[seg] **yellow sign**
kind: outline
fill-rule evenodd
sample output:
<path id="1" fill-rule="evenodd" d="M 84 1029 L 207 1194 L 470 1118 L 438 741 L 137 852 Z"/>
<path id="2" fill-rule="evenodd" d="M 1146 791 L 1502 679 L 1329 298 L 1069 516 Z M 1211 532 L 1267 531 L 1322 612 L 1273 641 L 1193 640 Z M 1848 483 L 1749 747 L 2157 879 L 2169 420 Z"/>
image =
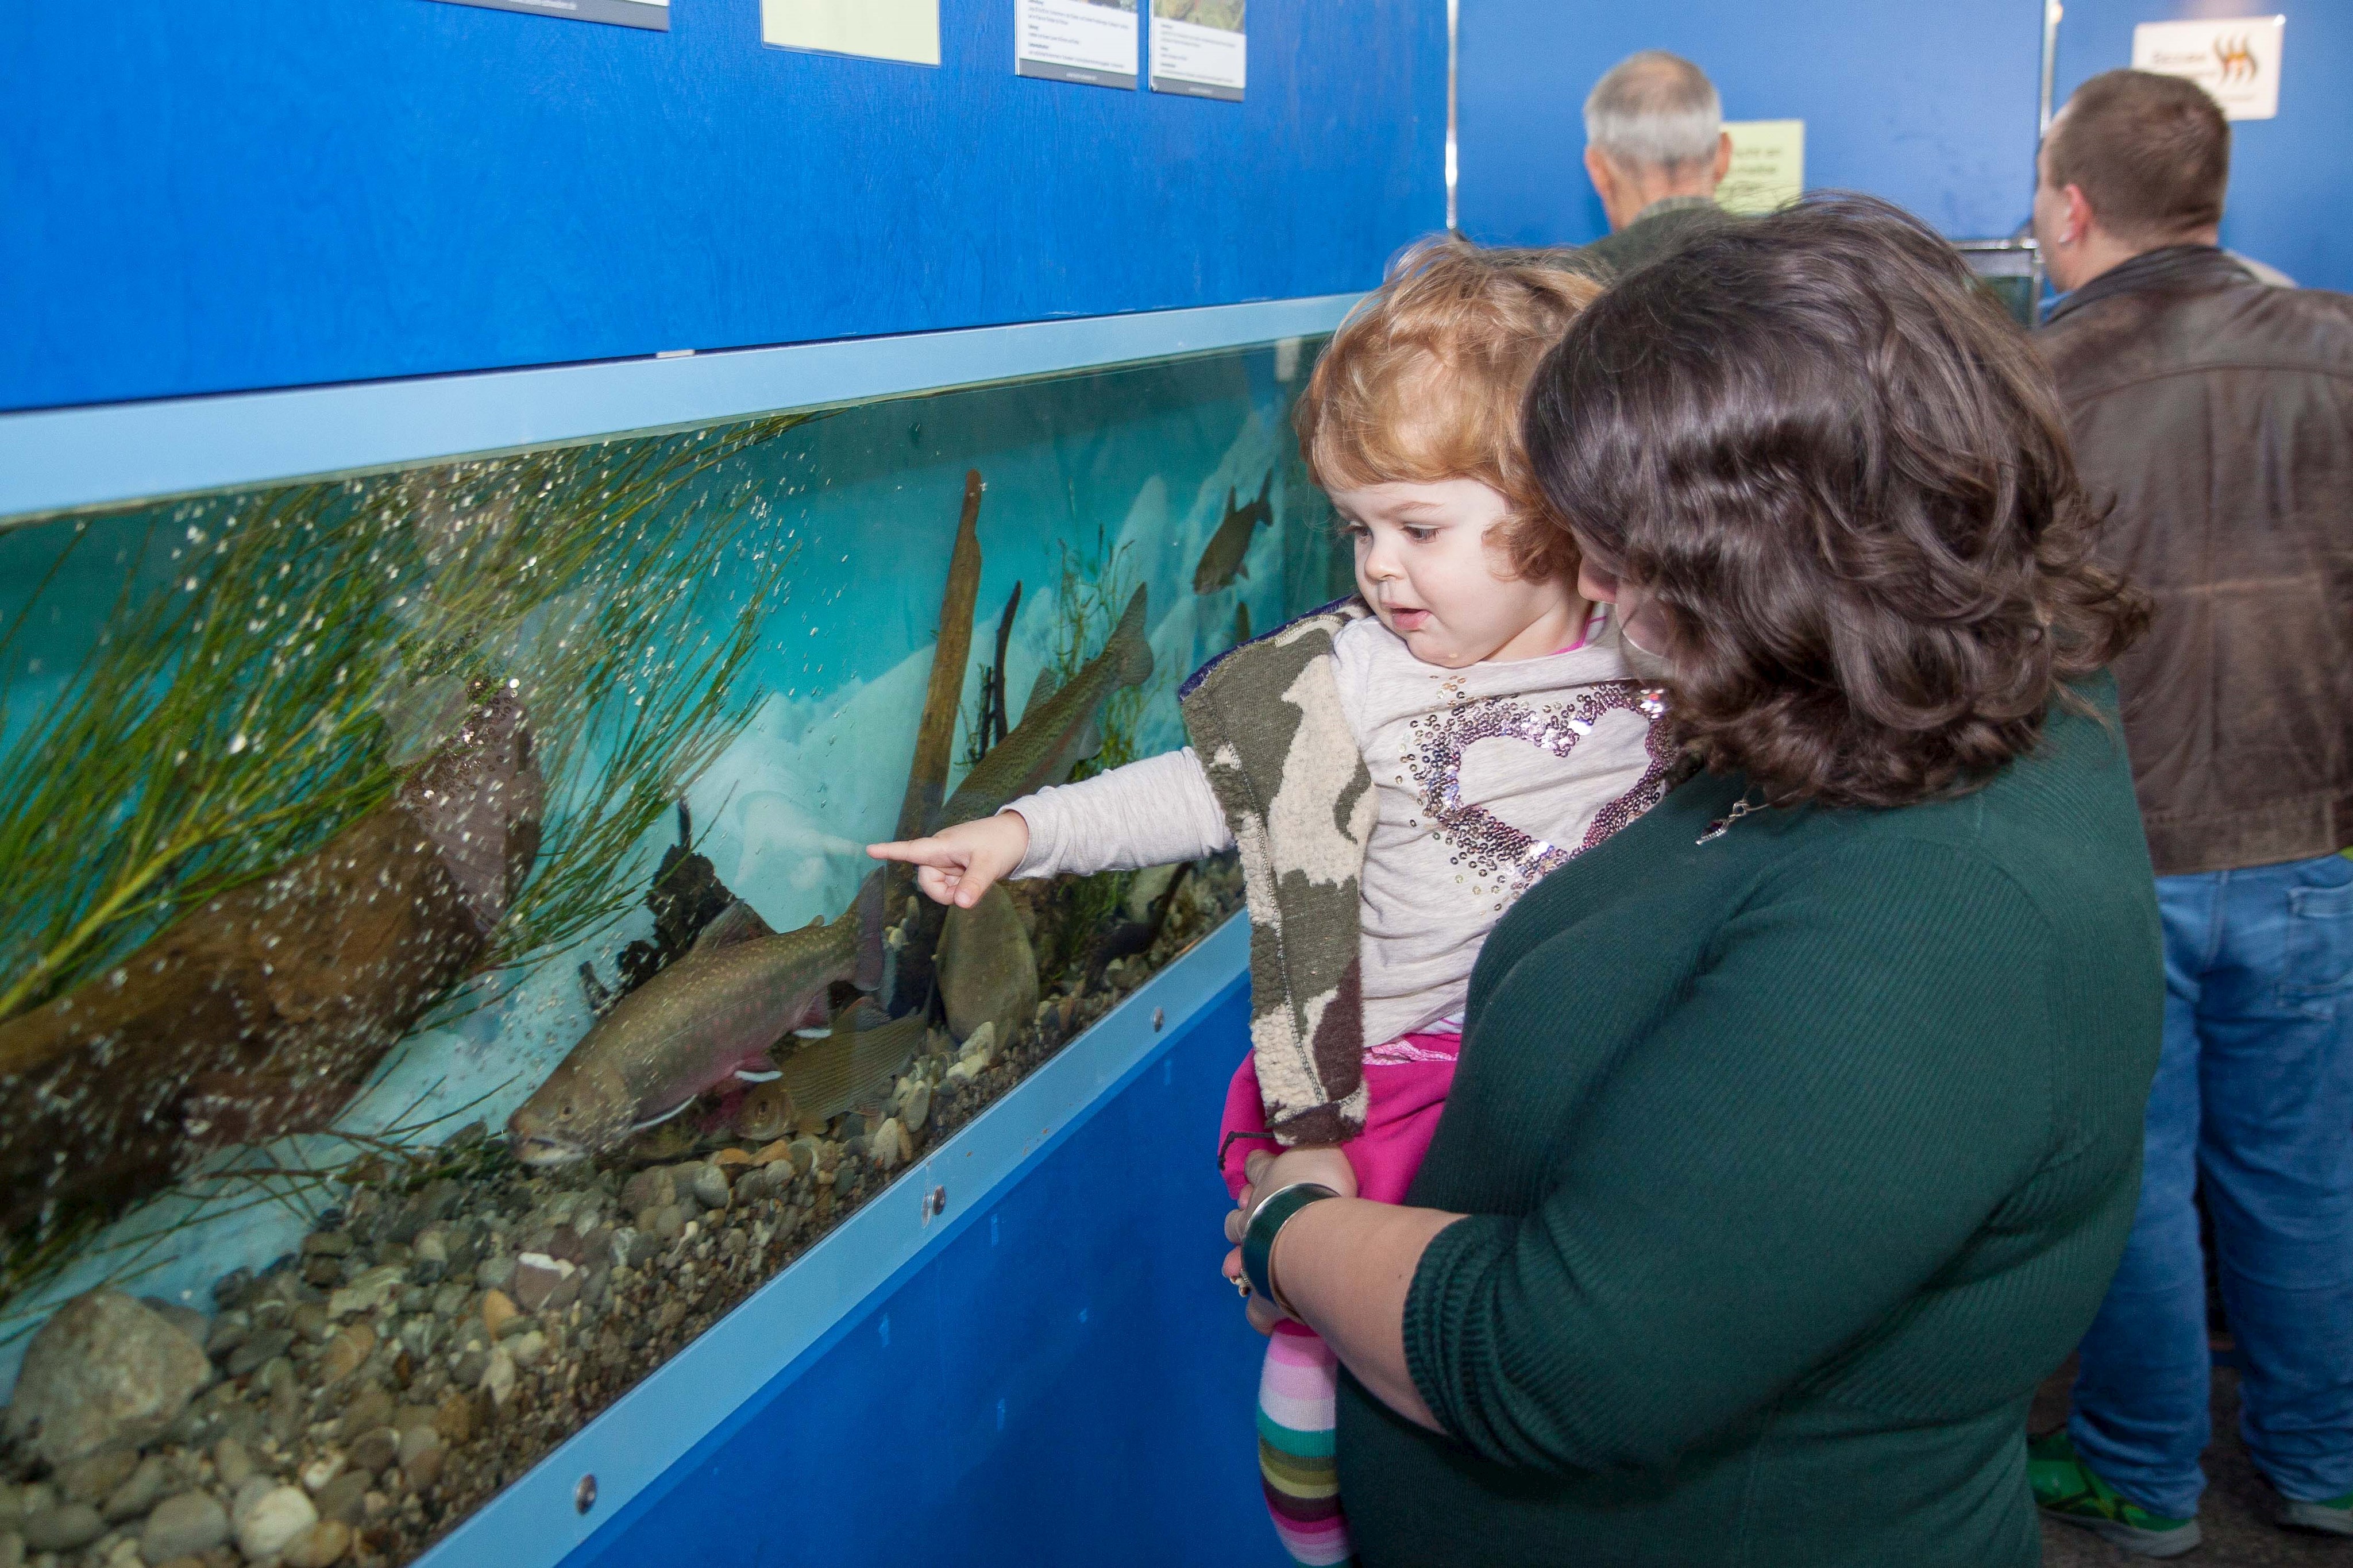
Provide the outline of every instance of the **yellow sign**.
<path id="1" fill-rule="evenodd" d="M 763 42 L 772 46 L 846 54 L 934 66 L 941 63 L 938 0 L 761 0 Z"/>
<path id="2" fill-rule="evenodd" d="M 1801 119 L 1724 122 L 1724 130 L 1731 136 L 1733 150 L 1729 172 L 1716 191 L 1716 201 L 1728 211 L 1747 216 L 1769 213 L 1797 199 L 1804 190 L 1804 122 Z"/>

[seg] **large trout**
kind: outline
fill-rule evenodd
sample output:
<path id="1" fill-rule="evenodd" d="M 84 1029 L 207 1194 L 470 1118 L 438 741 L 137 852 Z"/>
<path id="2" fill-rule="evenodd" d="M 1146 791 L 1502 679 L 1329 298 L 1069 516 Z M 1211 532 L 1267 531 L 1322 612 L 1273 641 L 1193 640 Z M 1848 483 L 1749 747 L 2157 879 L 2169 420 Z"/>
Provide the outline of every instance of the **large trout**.
<path id="1" fill-rule="evenodd" d="M 709 1090 L 733 1081 L 767 1081 L 777 1076 L 770 1049 L 792 1030 L 826 1022 L 828 987 L 844 980 L 870 992 L 881 984 L 881 876 L 870 876 L 854 908 L 834 921 L 776 934 L 740 900 L 705 929 L 689 952 L 614 1004 L 507 1124 L 517 1158 L 533 1166 L 559 1164 L 611 1152 L 636 1131 L 670 1117 Z"/>

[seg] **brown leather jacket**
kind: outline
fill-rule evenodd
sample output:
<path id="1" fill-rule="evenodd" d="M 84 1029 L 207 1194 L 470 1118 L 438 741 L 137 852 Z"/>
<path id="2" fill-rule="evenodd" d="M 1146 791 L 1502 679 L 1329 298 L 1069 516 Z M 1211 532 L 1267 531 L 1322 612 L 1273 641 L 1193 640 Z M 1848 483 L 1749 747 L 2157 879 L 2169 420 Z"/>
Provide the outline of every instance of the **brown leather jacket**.
<path id="1" fill-rule="evenodd" d="M 2151 633 L 2116 664 L 2124 722 L 2153 864 L 2160 876 L 2312 858 L 2353 844 L 2353 295 L 2263 286 L 2219 248 L 2184 245 L 2149 252 L 2101 275 L 2061 301 L 2036 339 L 2055 371 L 2083 474 L 2095 500 L 2115 501 L 2102 557 L 2155 598 Z"/>

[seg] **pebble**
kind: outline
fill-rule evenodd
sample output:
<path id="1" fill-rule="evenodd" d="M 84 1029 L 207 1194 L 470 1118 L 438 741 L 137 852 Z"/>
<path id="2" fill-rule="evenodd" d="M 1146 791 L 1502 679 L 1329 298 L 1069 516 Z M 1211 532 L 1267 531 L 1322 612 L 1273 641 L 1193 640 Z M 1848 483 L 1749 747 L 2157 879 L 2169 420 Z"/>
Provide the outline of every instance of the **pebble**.
<path id="1" fill-rule="evenodd" d="M 353 1469 L 344 1472 L 316 1494 L 314 1504 L 322 1519 L 356 1524 L 363 1517 L 364 1497 L 375 1486 L 375 1476 L 364 1470 Z"/>
<path id="2" fill-rule="evenodd" d="M 904 1127 L 911 1132 L 920 1132 L 926 1124 L 932 1106 L 933 1092 L 929 1084 L 918 1079 L 907 1098 L 902 1114 Z"/>
<path id="3" fill-rule="evenodd" d="M 354 1249 L 354 1238 L 348 1230 L 318 1230 L 307 1235 L 300 1250 L 304 1257 L 320 1256 L 341 1258 L 350 1255 Z"/>
<path id="4" fill-rule="evenodd" d="M 511 1282 L 516 1267 L 516 1259 L 512 1254 L 501 1253 L 484 1263 L 477 1271 L 477 1284 L 486 1289 L 501 1289 Z"/>
<path id="5" fill-rule="evenodd" d="M 225 1544 L 230 1534 L 229 1515 L 217 1500 L 202 1491 L 189 1491 L 163 1500 L 149 1515 L 139 1542 L 142 1556 L 150 1565 L 161 1565 L 175 1558 L 199 1556 Z"/>
<path id="6" fill-rule="evenodd" d="M 234 1437 L 224 1437 L 215 1445 L 212 1457 L 216 1479 L 222 1487 L 233 1493 L 254 1475 L 254 1465 L 244 1444 Z"/>
<path id="7" fill-rule="evenodd" d="M 514 1304 L 525 1312 L 562 1311 L 578 1298 L 578 1267 L 573 1262 L 543 1252 L 529 1251 L 520 1255 L 513 1280 Z"/>
<path id="8" fill-rule="evenodd" d="M 108 1494 L 100 1510 L 108 1523 L 116 1523 L 145 1514 L 164 1492 L 171 1479 L 170 1468 L 161 1456 L 151 1456 L 139 1461 L 130 1476 Z"/>
<path id="9" fill-rule="evenodd" d="M 35 1552 L 65 1552 L 83 1547 L 105 1532 L 105 1523 L 96 1508 L 86 1502 L 65 1502 L 26 1518 L 20 1531 L 26 1547 Z"/>
<path id="10" fill-rule="evenodd" d="M 452 1389 L 441 1401 L 434 1415 L 434 1426 L 446 1442 L 455 1445 L 464 1443 L 474 1435 L 477 1411 L 473 1403 L 461 1390 Z"/>
<path id="11" fill-rule="evenodd" d="M 381 1386 L 370 1384 L 356 1391 L 345 1407 L 337 1427 L 337 1436 L 348 1442 L 361 1435 L 392 1423 L 395 1410 L 392 1395 Z"/>
<path id="12" fill-rule="evenodd" d="M 427 1422 L 404 1427 L 397 1435 L 396 1462 L 406 1470 L 424 1453 L 443 1447 L 440 1434 L 428 1418 Z"/>
<path id="13" fill-rule="evenodd" d="M 12 1530 L 0 1531 L 0 1568 L 23 1568 L 26 1559 L 26 1546 L 21 1535 Z"/>
<path id="14" fill-rule="evenodd" d="M 357 1371 L 376 1347 L 377 1337 L 374 1328 L 366 1322 L 353 1322 L 340 1330 L 329 1342 L 318 1363 L 318 1377 L 321 1384 L 332 1384 Z"/>
<path id="15" fill-rule="evenodd" d="M 715 1164 L 705 1163 L 696 1169 L 691 1183 L 693 1196 L 706 1208 L 715 1210 L 726 1208 L 730 1200 L 730 1186 L 724 1171 Z"/>
<path id="16" fill-rule="evenodd" d="M 807 1175 L 814 1166 L 818 1152 L 818 1142 L 809 1137 L 802 1137 L 792 1142 L 788 1148 L 790 1161 L 795 1175 Z"/>
<path id="17" fill-rule="evenodd" d="M 324 1305 L 317 1303 L 303 1303 L 293 1308 L 289 1319 L 290 1325 L 300 1337 L 312 1342 L 323 1342 L 332 1331 L 332 1319 Z"/>
<path id="18" fill-rule="evenodd" d="M 228 1357 L 224 1369 L 229 1377 L 237 1378 L 248 1376 L 268 1363 L 285 1354 L 294 1342 L 296 1336 L 292 1330 L 273 1327 L 257 1331 L 237 1345 Z"/>
<path id="19" fill-rule="evenodd" d="M 216 1360 L 223 1359 L 239 1345 L 251 1331 L 251 1314 L 240 1309 L 224 1311 L 213 1320 L 207 1331 L 205 1345 L 207 1355 Z"/>
<path id="20" fill-rule="evenodd" d="M 366 1269 L 331 1296 L 325 1310 L 330 1318 L 339 1319 L 357 1313 L 373 1312 L 395 1300 L 406 1286 L 407 1270 L 395 1264 L 384 1264 Z"/>
<path id="21" fill-rule="evenodd" d="M 233 1511 L 232 1520 L 238 1546 L 248 1559 L 258 1561 L 278 1555 L 319 1520 L 311 1500 L 295 1486 L 278 1486 L 256 1494 L 248 1492 Z"/>
<path id="22" fill-rule="evenodd" d="M 415 1458 L 405 1458 L 401 1466 L 401 1477 L 404 1483 L 412 1492 L 422 1490 L 438 1479 L 447 1458 L 448 1449 L 436 1446 L 421 1450 Z"/>
<path id="23" fill-rule="evenodd" d="M 485 1330 L 494 1338 L 504 1323 L 517 1315 L 519 1310 L 515 1302 L 502 1289 L 491 1289 L 485 1292 L 481 1302 L 480 1312 Z"/>
<path id="24" fill-rule="evenodd" d="M 364 1434 L 353 1443 L 349 1450 L 350 1462 L 355 1469 L 375 1473 L 390 1468 L 396 1460 L 400 1444 L 399 1435 L 388 1424 Z"/>
<path id="25" fill-rule="evenodd" d="M 913 1143 L 905 1124 L 895 1117 L 884 1121 L 873 1136 L 868 1153 L 879 1171 L 887 1172 L 907 1163 L 913 1156 Z"/>
<path id="26" fill-rule="evenodd" d="M 537 1330 L 533 1330 L 514 1337 L 502 1346 L 502 1352 L 510 1356 L 516 1366 L 525 1368 L 536 1365 L 545 1352 L 547 1342 L 546 1334 Z"/>
<path id="27" fill-rule="evenodd" d="M 65 1500 L 98 1504 L 133 1473 L 140 1462 L 137 1453 L 126 1450 L 108 1453 L 56 1467 L 53 1479 Z"/>
<path id="28" fill-rule="evenodd" d="M 480 1386 L 491 1394 L 494 1405 L 502 1405 L 512 1392 L 516 1375 L 514 1357 L 503 1343 L 491 1352 L 480 1379 Z"/>
<path id="29" fill-rule="evenodd" d="M 327 1568 L 343 1559 L 352 1542 L 352 1531 L 346 1522 L 334 1520 L 322 1520 L 313 1524 L 286 1544 L 280 1560 L 285 1568 Z"/>
<path id="30" fill-rule="evenodd" d="M 432 1310 L 435 1316 L 445 1319 L 455 1318 L 463 1310 L 470 1293 L 467 1286 L 452 1281 L 443 1283 L 433 1292 Z"/>

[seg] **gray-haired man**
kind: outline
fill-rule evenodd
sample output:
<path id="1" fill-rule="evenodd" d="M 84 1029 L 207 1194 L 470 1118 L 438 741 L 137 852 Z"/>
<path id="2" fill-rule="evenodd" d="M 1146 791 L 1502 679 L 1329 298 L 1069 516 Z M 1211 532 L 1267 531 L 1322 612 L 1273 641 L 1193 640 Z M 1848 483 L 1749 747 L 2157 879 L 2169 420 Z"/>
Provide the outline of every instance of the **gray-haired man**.
<path id="1" fill-rule="evenodd" d="M 1571 253 L 1572 264 L 1602 279 L 1615 276 L 1664 254 L 1703 229 L 1727 219 L 1713 197 L 1731 162 L 1731 141 L 1723 129 L 1719 94 L 1705 74 L 1689 61 L 1665 51 L 1648 50 L 1624 59 L 1602 77 L 1587 100 L 1583 110 L 1588 143 L 1583 158 L 1613 233 Z"/>

